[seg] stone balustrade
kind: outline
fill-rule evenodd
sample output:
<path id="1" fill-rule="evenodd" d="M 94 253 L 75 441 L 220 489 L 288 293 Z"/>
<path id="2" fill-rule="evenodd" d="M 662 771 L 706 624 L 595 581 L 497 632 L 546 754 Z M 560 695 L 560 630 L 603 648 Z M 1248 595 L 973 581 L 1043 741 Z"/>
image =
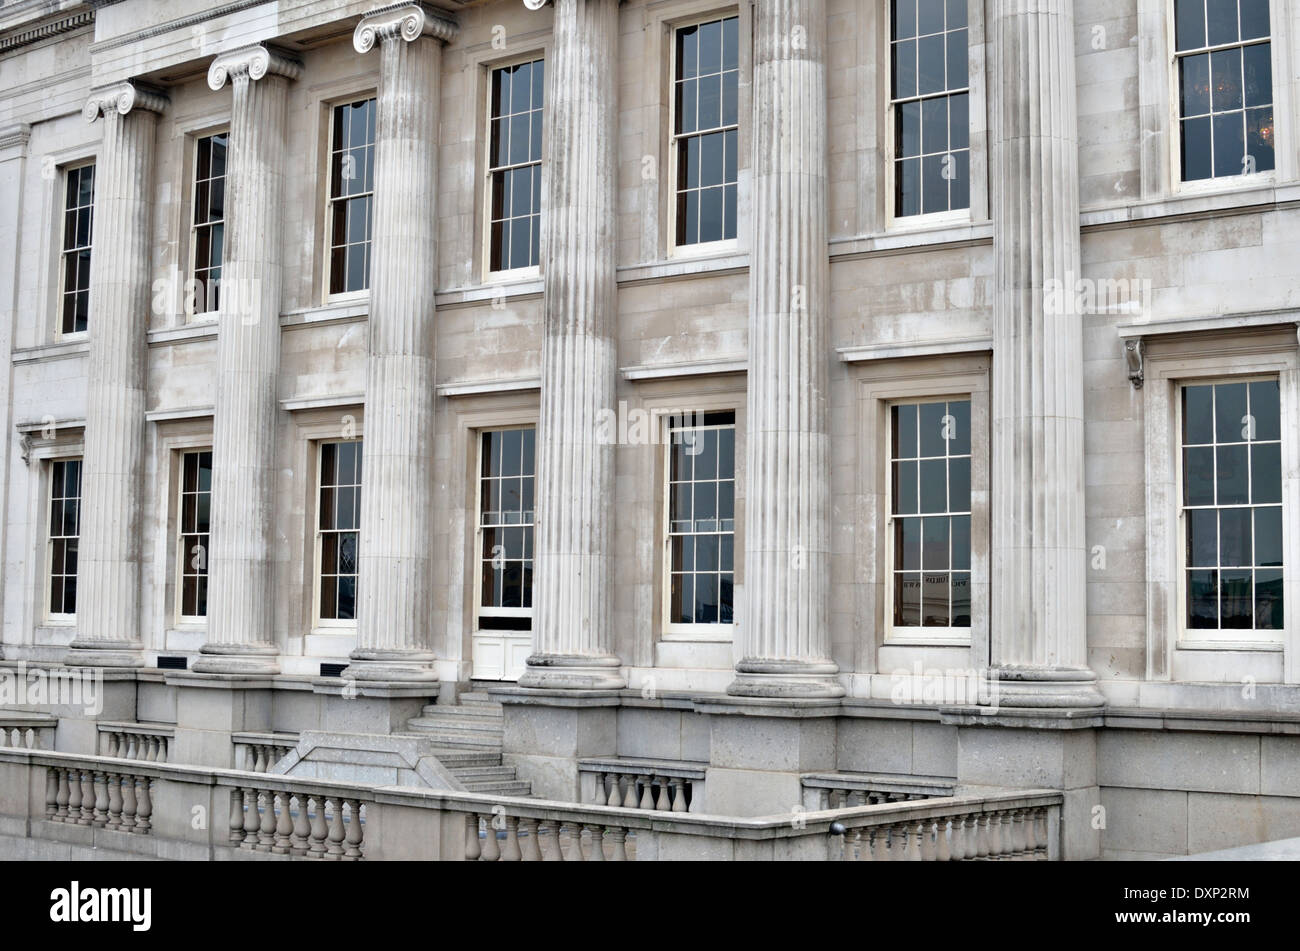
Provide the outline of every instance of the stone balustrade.
<path id="1" fill-rule="evenodd" d="M 862 860 L 1059 859 L 1060 792 L 965 788 L 959 795 L 916 801 L 740 818 L 634 807 L 569 803 L 477 793 L 307 779 L 263 773 L 23 749 L 0 749 L 0 859 L 58 857 L 120 859 L 158 857 L 200 860 L 411 860 L 476 861 Z"/>
<path id="2" fill-rule="evenodd" d="M 324 792 L 308 792 L 254 785 L 240 785 L 230 790 L 229 840 L 232 846 L 245 850 L 317 859 L 357 861 L 363 857 L 364 823 L 364 804 L 360 798 L 335 795 Z"/>
<path id="3" fill-rule="evenodd" d="M 231 738 L 235 748 L 235 760 L 236 768 L 259 773 L 269 772 L 271 768 L 297 746 L 299 736 L 292 733 L 247 733 L 234 733 Z"/>
<path id="4" fill-rule="evenodd" d="M 587 759 L 579 761 L 580 797 L 583 803 L 669 812 L 697 812 L 704 799 L 703 793 L 706 771 L 705 764 L 645 759 Z"/>
<path id="5" fill-rule="evenodd" d="M 811 810 L 820 810 L 913 801 L 952 796 L 956 781 L 940 777 L 921 777 L 884 774 L 820 773 L 801 776 L 804 808 Z"/>
<path id="6" fill-rule="evenodd" d="M 145 836 L 150 832 L 152 811 L 151 788 L 152 780 L 149 776 L 113 769 L 102 769 L 89 766 L 74 765 L 68 767 L 54 766 L 46 769 L 46 790 L 44 804 L 44 817 L 47 821 L 115 830 Z"/>
<path id="7" fill-rule="evenodd" d="M 55 728 L 57 727 L 57 718 L 33 715 L 0 715 L 0 748 L 39 749 L 52 749 Z"/>
<path id="8" fill-rule="evenodd" d="M 832 827 L 841 840 L 840 858 L 845 861 L 966 861 L 1047 860 L 1059 857 L 1058 833 L 1061 795 L 1008 792 L 939 798 L 902 805 L 870 807 L 881 811 L 876 815 L 857 815 Z"/>
<path id="9" fill-rule="evenodd" d="M 121 722 L 101 722 L 97 724 L 98 734 L 98 754 L 104 756 L 146 762 L 167 762 L 174 733 L 173 727 Z"/>

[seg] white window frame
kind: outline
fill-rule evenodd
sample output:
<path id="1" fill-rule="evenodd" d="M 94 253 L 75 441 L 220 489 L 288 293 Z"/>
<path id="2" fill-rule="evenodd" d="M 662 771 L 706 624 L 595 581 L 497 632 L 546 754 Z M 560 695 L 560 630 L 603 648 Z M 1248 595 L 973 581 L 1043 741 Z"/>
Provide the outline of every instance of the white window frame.
<path id="1" fill-rule="evenodd" d="M 54 535 L 51 514 L 53 498 L 53 471 L 55 466 L 62 463 L 79 462 L 81 467 L 78 502 L 78 567 L 82 556 L 80 543 L 82 522 L 84 513 L 84 492 L 85 462 L 84 455 L 71 454 L 48 457 L 44 481 L 44 536 L 45 540 L 43 563 L 42 606 L 39 614 L 47 626 L 73 625 L 76 621 L 77 613 L 55 612 L 50 610 L 50 597 L 52 592 L 53 572 L 52 556 L 55 538 L 69 538 L 73 536 Z M 78 588 L 78 599 L 82 594 Z"/>
<path id="2" fill-rule="evenodd" d="M 746 21 L 737 7 L 729 6 L 704 14 L 699 14 L 668 23 L 668 70 L 667 85 L 668 117 L 667 136 L 668 175 L 665 180 L 668 201 L 665 242 L 668 259 L 713 256 L 738 251 L 744 220 L 741 209 L 743 182 L 741 152 L 746 140 L 743 135 L 742 87 L 746 85 L 745 50 L 747 42 Z M 735 125 L 737 140 L 736 227 L 737 233 L 735 238 L 681 245 L 677 243 L 678 164 L 682 157 L 679 141 L 700 135 L 698 131 L 681 136 L 676 132 L 677 32 L 683 29 L 733 17 L 737 17 L 738 61 L 737 121 Z M 732 126 L 719 126 L 715 131 L 725 131 Z"/>
<path id="3" fill-rule="evenodd" d="M 177 460 L 175 498 L 177 507 L 173 535 L 173 542 L 176 554 L 173 617 L 176 627 L 206 626 L 207 615 L 188 615 L 184 613 L 184 581 L 188 560 L 193 554 L 184 548 L 184 501 L 186 496 L 184 478 L 185 459 L 188 455 L 214 451 L 211 446 L 181 448 L 176 450 Z M 211 533 L 209 529 L 207 558 L 210 566 L 211 550 Z M 209 501 L 211 529 L 211 497 Z"/>
<path id="4" fill-rule="evenodd" d="M 1300 449 L 1296 421 L 1300 406 L 1300 357 L 1296 352 L 1294 324 L 1284 336 L 1240 331 L 1231 336 L 1169 335 L 1146 344 L 1143 390 L 1146 474 L 1147 628 L 1147 681 L 1239 682 L 1246 675 L 1261 683 L 1279 682 L 1300 684 L 1300 571 L 1300 533 L 1286 522 L 1300 511 Z M 1215 382 L 1232 382 L 1271 377 L 1278 378 L 1282 435 L 1282 463 L 1284 627 L 1280 639 L 1254 637 L 1258 632 L 1234 632 L 1231 637 L 1215 636 L 1216 631 L 1188 632 L 1185 614 L 1186 535 L 1181 503 L 1181 386 Z"/>
<path id="5" fill-rule="evenodd" d="M 975 463 L 974 400 L 971 393 L 918 397 L 900 397 L 885 401 L 885 427 L 882 435 L 885 442 L 884 505 L 883 564 L 885 574 L 884 597 L 885 644 L 890 645 L 906 645 L 969 646 L 974 625 L 974 566 L 974 473 Z M 972 423 L 970 463 L 972 475 L 972 511 L 966 514 L 971 520 L 971 591 L 972 595 L 971 626 L 896 626 L 893 621 L 895 604 L 894 592 L 895 560 L 894 528 L 892 467 L 895 449 L 892 443 L 892 427 L 889 420 L 896 406 L 954 402 L 963 400 L 970 402 Z M 936 513 L 951 517 L 954 513 Z M 950 566 L 947 571 L 950 576 L 953 570 Z"/>
<path id="6" fill-rule="evenodd" d="M 320 607 L 323 555 L 323 531 L 320 526 L 321 515 L 320 496 L 322 485 L 322 470 L 321 459 L 325 445 L 356 442 L 364 447 L 364 439 L 359 432 L 349 438 L 339 437 L 321 438 L 313 441 L 314 476 L 312 512 L 313 542 L 312 598 L 311 614 L 313 632 L 355 631 L 359 618 L 346 619 L 322 617 Z M 356 614 L 360 614 L 360 553 L 361 545 L 360 512 L 358 507 L 358 566 L 357 577 Z M 365 490 L 365 461 L 363 453 L 360 487 L 363 494 Z"/>
<path id="7" fill-rule="evenodd" d="M 1251 373 L 1184 378 L 1174 381 L 1174 437 L 1179 448 L 1173 459 L 1175 471 L 1174 500 L 1177 510 L 1175 526 L 1177 542 L 1177 613 L 1178 647 L 1185 649 L 1205 647 L 1233 650 L 1276 650 L 1285 642 L 1285 629 L 1275 631 L 1192 628 L 1187 625 L 1187 522 L 1183 496 L 1184 483 L 1182 434 L 1183 430 L 1182 390 L 1188 386 L 1279 380 L 1279 400 L 1281 401 L 1281 384 L 1278 374 Z M 1292 533 L 1287 524 L 1288 502 L 1285 489 L 1282 494 L 1283 524 L 1283 566 L 1284 612 L 1289 610 L 1287 582 L 1293 571 L 1289 571 L 1287 536 Z M 1288 436 L 1284 406 L 1280 406 L 1282 452 L 1287 453 Z"/>
<path id="8" fill-rule="evenodd" d="M 892 26 L 893 0 L 884 0 L 883 23 L 883 65 L 882 100 L 885 106 L 883 152 L 885 163 L 883 179 L 886 229 L 892 231 L 904 231 L 964 224 L 973 220 L 972 210 L 977 200 L 976 180 L 984 164 L 977 165 L 976 129 L 982 126 L 975 109 L 984 109 L 982 85 L 978 83 L 976 69 L 983 61 L 975 58 L 977 27 L 975 9 L 967 8 L 967 84 L 964 90 L 947 90 L 943 93 L 918 98 L 914 101 L 958 94 L 964 91 L 968 97 L 968 166 L 971 180 L 968 186 L 967 208 L 903 216 L 897 214 L 895 199 L 896 177 L 896 101 L 893 97 Z M 982 36 L 982 21 L 977 32 Z"/>
<path id="9" fill-rule="evenodd" d="M 1270 0 L 1270 33 L 1267 41 L 1270 45 L 1273 95 L 1274 148 L 1275 162 L 1273 169 L 1251 173 L 1184 181 L 1181 177 L 1182 116 L 1180 103 L 1181 89 L 1178 72 L 1178 62 L 1184 56 L 1177 51 L 1176 34 L 1176 0 L 1166 0 L 1168 14 L 1166 18 L 1165 37 L 1168 53 L 1168 77 L 1170 121 L 1170 173 L 1175 191 L 1184 194 L 1193 194 L 1271 185 L 1278 181 L 1277 172 L 1283 160 L 1282 145 L 1278 130 L 1283 123 L 1279 121 L 1287 98 L 1281 97 L 1281 85 L 1278 81 L 1278 10 L 1287 0 Z M 1260 39 L 1206 49 L 1241 49 L 1248 45 L 1259 45 Z"/>
<path id="10" fill-rule="evenodd" d="M 483 213 L 481 246 L 482 266 L 481 278 L 484 283 L 504 283 L 535 278 L 541 275 L 541 250 L 539 245 L 538 265 L 494 271 L 491 267 L 492 233 L 492 186 L 494 167 L 492 163 L 491 142 L 493 74 L 496 70 L 541 61 L 546 72 L 550 68 L 544 50 L 537 49 L 530 52 L 523 52 L 502 60 L 482 63 L 486 76 L 484 86 L 485 92 L 482 112 L 483 130 L 482 155 L 484 172 L 481 187 Z M 548 105 L 544 91 L 542 105 L 543 131 L 540 166 L 542 170 L 541 193 L 539 200 L 541 223 L 539 230 L 539 244 L 544 237 L 546 212 L 545 205 L 545 168 L 547 160 L 545 126 Z"/>
<path id="11" fill-rule="evenodd" d="M 335 110 L 373 99 L 377 108 L 378 92 L 370 90 L 326 101 L 326 143 L 324 173 L 325 182 L 324 195 L 322 282 L 323 299 L 327 303 L 341 303 L 368 299 L 370 295 L 370 282 L 373 276 L 373 268 L 367 276 L 367 287 L 361 290 L 330 292 L 332 274 L 332 241 L 335 204 L 366 195 L 371 196 L 370 245 L 373 265 L 374 238 L 373 231 L 374 195 L 373 182 L 371 191 L 338 198 L 333 197 L 333 170 Z M 377 129 L 376 125 L 376 143 L 371 147 L 377 149 Z"/>
<path id="12" fill-rule="evenodd" d="M 514 423 L 486 426 L 473 430 L 475 447 L 473 476 L 474 496 L 474 550 L 473 575 L 472 630 L 479 633 L 481 616 L 499 617 L 534 618 L 534 607 L 520 608 L 495 607 L 485 608 L 482 604 L 482 568 L 483 556 L 482 489 L 483 437 L 486 433 L 520 430 L 532 430 L 536 433 L 536 423 Z M 536 563 L 536 494 L 537 482 L 536 436 L 534 434 L 534 460 L 533 464 L 534 494 L 533 521 L 516 527 L 532 527 L 534 531 L 533 542 L 533 562 Z M 491 634 L 530 635 L 532 623 L 526 630 L 492 630 L 485 632 Z"/>
<path id="13" fill-rule="evenodd" d="M 63 325 L 66 285 L 66 256 L 70 253 L 78 253 L 86 248 L 65 249 L 63 245 L 66 235 L 67 219 L 66 194 L 68 174 L 89 167 L 95 167 L 94 188 L 97 195 L 100 184 L 97 156 L 63 165 L 58 180 L 61 187 L 58 192 L 56 204 L 59 222 L 57 245 L 57 283 L 55 323 L 55 337 L 61 341 L 74 341 L 87 339 L 93 314 L 91 307 L 94 291 L 93 283 L 90 288 L 87 307 L 87 330 L 64 332 Z M 96 224 L 94 212 L 94 200 L 92 196 L 90 244 L 92 274 L 95 254 L 94 244 Z"/>
<path id="14" fill-rule="evenodd" d="M 670 621 L 671 613 L 673 563 L 671 547 L 673 535 L 671 531 L 671 477 L 673 428 L 671 424 L 673 413 L 662 415 L 660 425 L 664 448 L 661 465 L 662 505 L 662 537 L 661 541 L 663 582 L 661 586 L 660 629 L 662 639 L 666 641 L 733 641 L 736 625 L 736 614 L 739 604 L 737 578 L 739 557 L 738 492 L 740 466 L 739 411 L 734 408 L 710 408 L 686 411 L 680 415 L 694 413 L 700 416 L 716 413 L 729 412 L 734 415 L 730 424 L 712 424 L 684 427 L 696 431 L 729 429 L 733 431 L 733 505 L 733 561 L 732 576 L 733 618 L 732 622 L 702 623 L 674 623 Z"/>
<path id="15" fill-rule="evenodd" d="M 227 136 L 227 167 L 222 179 L 224 185 L 228 185 L 229 157 L 229 128 L 221 128 L 192 135 L 189 215 L 189 239 L 187 272 L 188 280 L 196 282 L 193 286 L 197 293 L 197 236 L 200 227 L 211 229 L 216 222 L 210 222 L 200 225 L 194 221 L 198 195 L 198 153 L 200 140 L 222 135 Z M 197 298 L 194 311 L 184 315 L 186 322 L 202 323 L 216 320 L 220 308 L 199 311 Z M 229 232 L 223 227 L 229 222 L 224 211 L 220 222 L 223 226 L 222 274 L 224 279 L 226 269 L 228 244 L 225 239 Z M 203 292 L 206 307 L 208 291 L 205 284 Z"/>

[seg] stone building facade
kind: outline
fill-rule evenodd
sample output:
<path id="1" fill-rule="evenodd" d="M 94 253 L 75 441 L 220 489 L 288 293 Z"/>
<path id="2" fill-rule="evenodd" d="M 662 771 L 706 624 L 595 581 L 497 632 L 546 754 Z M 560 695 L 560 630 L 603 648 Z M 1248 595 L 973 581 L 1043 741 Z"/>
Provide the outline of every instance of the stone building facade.
<path id="1" fill-rule="evenodd" d="M 502 705 L 504 761 L 549 799 L 577 798 L 583 758 L 645 758 L 694 764 L 706 772 L 706 812 L 759 816 L 789 810 L 809 773 L 883 774 L 1063 790 L 1067 857 L 1173 855 L 1300 833 L 1300 404 L 1295 257 L 1300 232 L 1300 10 L 1282 0 L 529 0 L 380 4 L 373 0 L 15 2 L 0 12 L 0 297 L 3 663 L 102 670 L 106 719 L 170 728 L 174 761 L 231 767 L 234 733 L 403 737 L 424 706 L 487 690 Z M 58 709 L 57 749 L 96 753 L 97 718 Z"/>

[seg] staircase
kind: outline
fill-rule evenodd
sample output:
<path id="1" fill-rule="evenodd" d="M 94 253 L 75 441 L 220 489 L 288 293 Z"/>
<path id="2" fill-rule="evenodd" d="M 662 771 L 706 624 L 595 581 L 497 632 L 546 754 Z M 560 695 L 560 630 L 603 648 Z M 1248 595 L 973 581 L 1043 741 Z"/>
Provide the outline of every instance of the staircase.
<path id="1" fill-rule="evenodd" d="M 434 755 L 464 786 L 467 791 L 516 797 L 531 796 L 531 783 L 518 779 L 515 768 L 502 763 L 503 718 L 501 705 L 492 701 L 486 693 L 470 692 L 461 695 L 459 705 L 430 704 L 424 707 L 420 716 L 409 720 L 404 734 L 432 740 L 435 744 Z"/>

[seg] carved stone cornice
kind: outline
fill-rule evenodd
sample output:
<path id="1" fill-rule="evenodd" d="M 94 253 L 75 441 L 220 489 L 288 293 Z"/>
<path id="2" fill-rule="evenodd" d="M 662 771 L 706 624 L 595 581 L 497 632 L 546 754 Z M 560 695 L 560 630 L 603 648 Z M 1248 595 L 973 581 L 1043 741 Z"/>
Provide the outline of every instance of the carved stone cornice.
<path id="1" fill-rule="evenodd" d="M 353 38 L 354 47 L 358 53 L 366 53 L 374 47 L 377 41 L 399 37 L 409 43 L 424 34 L 446 42 L 451 41 L 459 31 L 458 24 L 421 3 L 406 2 L 377 8 L 364 16 L 355 28 Z"/>
<path id="2" fill-rule="evenodd" d="M 239 76 L 245 76 L 251 81 L 259 80 L 269 74 L 283 76 L 289 79 L 295 79 L 302 73 L 302 65 L 295 57 L 280 49 L 262 44 L 253 44 L 219 54 L 210 65 L 207 79 L 209 87 L 214 91 L 219 90 L 229 81 Z"/>
<path id="3" fill-rule="evenodd" d="M 0 127 L 0 153 L 15 149 L 24 152 L 30 140 L 30 124 L 20 122 L 12 125 Z"/>
<path id="4" fill-rule="evenodd" d="M 129 80 L 92 90 L 82 111 L 86 121 L 93 123 L 101 116 L 114 111 L 126 116 L 134 107 L 160 114 L 168 102 L 167 96 L 159 90 Z"/>

